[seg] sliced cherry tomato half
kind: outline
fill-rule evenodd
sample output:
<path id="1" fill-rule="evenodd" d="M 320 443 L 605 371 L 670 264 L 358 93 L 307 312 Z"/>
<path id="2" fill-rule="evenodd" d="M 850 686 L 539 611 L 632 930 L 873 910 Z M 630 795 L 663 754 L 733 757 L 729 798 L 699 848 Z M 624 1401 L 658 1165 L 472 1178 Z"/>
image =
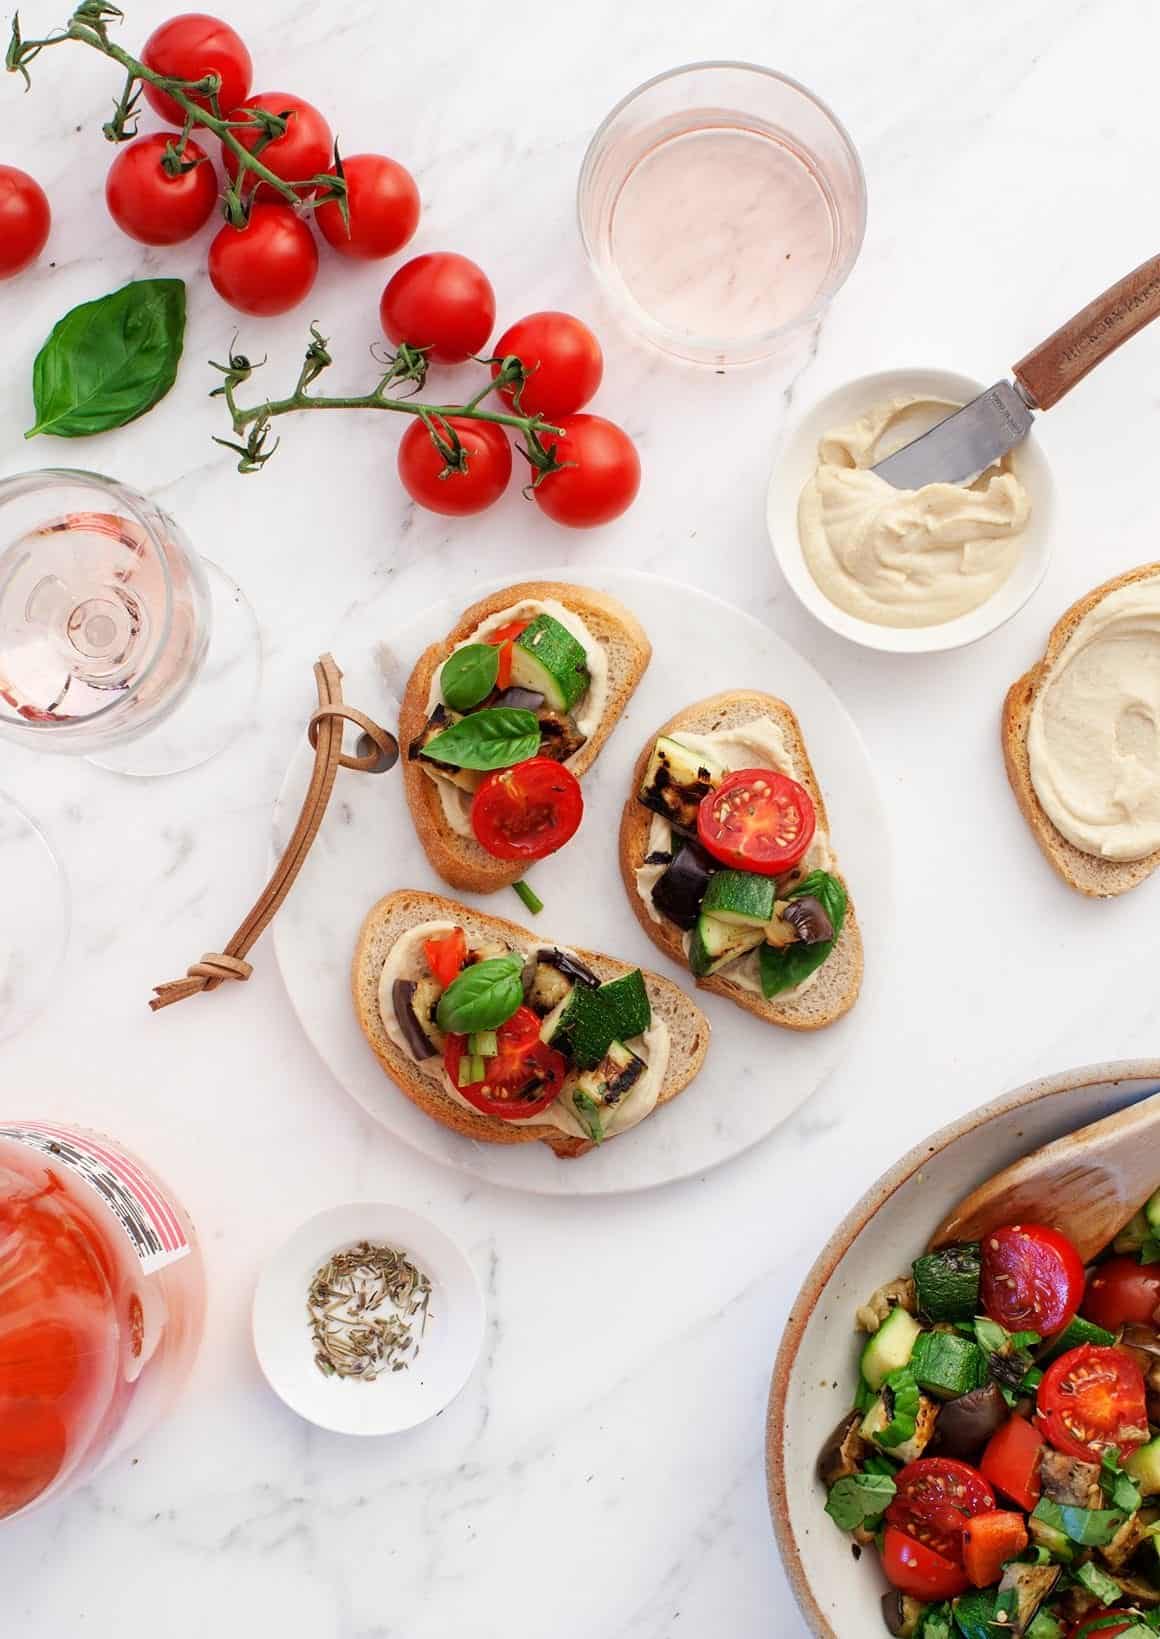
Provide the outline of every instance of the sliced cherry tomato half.
<path id="1" fill-rule="evenodd" d="M 735 869 L 774 876 L 791 869 L 806 853 L 816 829 L 816 812 L 808 792 L 797 782 L 774 770 L 749 769 L 732 772 L 700 802 L 697 823 L 699 841 L 712 856 Z"/>
<path id="2" fill-rule="evenodd" d="M 463 928 L 456 928 L 450 933 L 424 942 L 423 950 L 429 971 L 445 990 L 458 975 L 466 960 L 467 948 L 466 936 Z"/>
<path id="3" fill-rule="evenodd" d="M 498 646 L 500 650 L 497 686 L 501 689 L 505 689 L 511 684 L 512 668 L 512 652 L 515 641 L 530 624 L 530 620 L 516 620 L 492 631 L 485 637 L 485 642 L 492 646 Z"/>
<path id="4" fill-rule="evenodd" d="M 1026 1419 L 1014 1415 L 997 1430 L 988 1443 L 980 1463 L 981 1472 L 991 1485 L 1005 1497 L 1029 1512 L 1035 1508 L 1041 1497 L 1040 1458 L 1044 1443 L 1042 1437 Z"/>
<path id="5" fill-rule="evenodd" d="M 567 1062 L 561 1053 L 539 1039 L 540 1019 L 530 1008 L 523 1006 L 496 1031 L 498 1054 L 485 1059 L 485 1079 L 460 1087 L 459 1069 L 469 1038 L 456 1033 L 447 1036 L 444 1052 L 444 1067 L 451 1081 L 465 1100 L 480 1112 L 506 1120 L 524 1119 L 541 1113 L 559 1096 L 567 1071 Z"/>
<path id="6" fill-rule="evenodd" d="M 901 1593 L 922 1602 L 929 1602 L 953 1599 L 965 1592 L 969 1585 L 965 1571 L 958 1565 L 896 1528 L 888 1526 L 884 1534 L 882 1554 L 883 1571 L 890 1583 Z"/>
<path id="7" fill-rule="evenodd" d="M 572 771 L 550 757 L 538 756 L 516 765 L 487 774 L 473 797 L 470 820 L 477 840 L 494 857 L 506 860 L 537 860 L 554 852 L 566 844 L 576 832 L 583 816 L 583 800 L 579 783 Z"/>
<path id="8" fill-rule="evenodd" d="M 1037 1392 L 1037 1426 L 1057 1452 L 1081 1461 L 1099 1462 L 1104 1452 L 1114 1445 L 1123 1458 L 1146 1442 L 1149 1437 L 1145 1385 L 1140 1368 L 1127 1352 L 1115 1347 L 1085 1345 L 1066 1352 L 1048 1368 Z"/>
<path id="9" fill-rule="evenodd" d="M 995 1498 L 990 1486 L 981 1474 L 969 1464 L 949 1458 L 923 1458 L 906 1465 L 896 1476 L 896 1494 L 886 1513 L 887 1522 L 954 1563 L 962 1563 L 962 1527 L 970 1517 L 995 1511 Z"/>
<path id="10" fill-rule="evenodd" d="M 1009 1331 L 1033 1330 L 1044 1338 L 1063 1331 L 1078 1311 L 1084 1288 L 1084 1266 L 1075 1248 L 1061 1232 L 1042 1224 L 1030 1223 L 999 1228 L 982 1239 L 981 1302 L 986 1315 Z"/>
<path id="11" fill-rule="evenodd" d="M 1126 1324 L 1160 1325 L 1160 1264 L 1141 1264 L 1132 1256 L 1117 1256 L 1100 1265 L 1093 1271 L 1081 1306 L 1083 1315 L 1097 1325 L 1114 1332 Z"/>

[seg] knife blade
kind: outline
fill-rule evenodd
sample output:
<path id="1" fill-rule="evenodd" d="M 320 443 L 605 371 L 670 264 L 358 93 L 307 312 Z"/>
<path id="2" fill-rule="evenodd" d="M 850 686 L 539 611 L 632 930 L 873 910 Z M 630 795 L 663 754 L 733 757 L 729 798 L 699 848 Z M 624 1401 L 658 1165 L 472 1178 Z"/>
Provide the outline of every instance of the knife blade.
<path id="1" fill-rule="evenodd" d="M 913 490 L 934 482 L 965 483 L 999 460 L 1028 434 L 1034 419 L 1033 408 L 1014 385 L 1002 379 L 959 410 L 952 413 L 916 439 L 874 465 L 872 470 L 895 488 Z"/>

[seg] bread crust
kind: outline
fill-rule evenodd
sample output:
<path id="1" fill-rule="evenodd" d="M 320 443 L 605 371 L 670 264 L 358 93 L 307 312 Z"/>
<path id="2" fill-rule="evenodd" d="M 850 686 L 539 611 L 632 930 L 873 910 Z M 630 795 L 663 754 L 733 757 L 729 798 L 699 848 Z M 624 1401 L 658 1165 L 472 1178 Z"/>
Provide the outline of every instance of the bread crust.
<path id="1" fill-rule="evenodd" d="M 636 798 L 657 738 L 678 731 L 709 732 L 728 715 L 744 713 L 744 720 L 768 714 L 780 723 L 790 744 L 796 777 L 812 796 L 820 826 L 830 834 L 827 811 L 796 715 L 784 700 L 754 691 L 726 691 L 695 703 L 678 712 L 648 738 L 637 760 L 622 815 L 619 843 L 620 871 L 629 903 L 643 931 L 662 952 L 688 973 L 681 930 L 668 920 L 654 921 L 637 891 L 635 873 L 646 857 L 652 814 Z M 828 1005 L 818 1006 L 817 983 L 790 1000 L 768 999 L 738 985 L 721 973 L 694 981 L 699 988 L 722 996 L 770 1024 L 800 1032 L 825 1028 L 850 1010 L 859 996 L 864 968 L 863 942 L 852 896 L 842 874 L 834 871 L 848 891 L 848 909 L 839 938 L 825 966 L 835 963 L 842 980 Z"/>
<path id="2" fill-rule="evenodd" d="M 427 720 L 427 704 L 432 678 L 451 652 L 488 617 L 527 599 L 556 600 L 577 614 L 594 633 L 616 647 L 617 676 L 610 667 L 608 699 L 599 726 L 567 765 L 580 778 L 598 755 L 648 666 L 652 651 L 648 636 L 635 616 L 617 600 L 594 589 L 569 583 L 529 581 L 503 588 L 469 607 L 449 634 L 425 650 L 408 679 L 398 720 L 405 794 L 415 828 L 433 869 L 452 887 L 485 895 L 517 882 L 526 872 L 526 862 L 494 859 L 473 837 L 460 837 L 445 820 L 437 785 L 407 753 L 408 746 L 421 734 Z"/>
<path id="3" fill-rule="evenodd" d="M 389 893 L 366 914 L 353 957 L 351 975 L 353 1002 L 360 1027 L 383 1069 L 414 1104 L 438 1123 L 472 1140 L 499 1144 L 546 1143 L 561 1159 L 574 1159 L 597 1147 L 591 1142 L 546 1126 L 518 1126 L 463 1107 L 447 1096 L 437 1081 L 422 1074 L 410 1056 L 397 1047 L 384 1030 L 378 1006 L 378 986 L 383 964 L 377 949 L 382 940 L 393 940 L 415 924 L 431 920 L 453 920 L 465 926 L 471 938 L 474 932 L 506 941 L 519 948 L 535 948 L 549 941 L 509 921 L 430 892 L 404 889 Z M 658 1108 L 684 1090 L 699 1072 L 709 1043 L 710 1024 L 694 1003 L 671 980 L 644 968 L 650 1001 L 671 1026 L 671 1053 L 657 1101 Z M 604 980 L 632 971 L 633 965 L 598 953 L 580 950 L 575 953 Z M 678 1030 L 678 1024 L 684 1049 L 678 1053 Z"/>
<path id="4" fill-rule="evenodd" d="M 1001 741 L 1006 773 L 1017 803 L 1044 857 L 1071 888 L 1089 897 L 1110 898 L 1128 891 L 1150 876 L 1160 863 L 1160 849 L 1136 861 L 1111 861 L 1083 852 L 1060 832 L 1043 809 L 1032 783 L 1028 747 L 1029 723 L 1035 703 L 1066 643 L 1082 619 L 1111 593 L 1124 586 L 1160 576 L 1160 563 L 1155 562 L 1136 567 L 1098 586 L 1070 606 L 1052 628 L 1042 657 L 1007 690 L 1001 714 Z"/>

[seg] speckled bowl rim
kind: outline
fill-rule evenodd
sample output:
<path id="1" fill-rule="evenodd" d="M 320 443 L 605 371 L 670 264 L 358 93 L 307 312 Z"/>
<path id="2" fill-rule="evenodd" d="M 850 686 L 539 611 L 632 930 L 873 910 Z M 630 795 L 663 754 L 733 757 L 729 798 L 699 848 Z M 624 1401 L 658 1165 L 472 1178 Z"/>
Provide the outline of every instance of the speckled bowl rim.
<path id="1" fill-rule="evenodd" d="M 886 1202 L 936 1155 L 959 1139 L 1007 1113 L 1083 1087 L 1131 1081 L 1160 1081 L 1160 1059 L 1137 1059 L 1092 1065 L 1033 1080 L 964 1116 L 926 1138 L 883 1174 L 846 1216 L 818 1256 L 791 1307 L 772 1375 L 766 1418 L 766 1462 L 767 1496 L 775 1535 L 786 1574 L 800 1610 L 816 1639 L 843 1639 L 831 1625 L 813 1596 L 790 1520 L 787 1501 L 784 1439 L 785 1413 L 798 1352 L 810 1318 L 831 1277 L 850 1247 Z"/>

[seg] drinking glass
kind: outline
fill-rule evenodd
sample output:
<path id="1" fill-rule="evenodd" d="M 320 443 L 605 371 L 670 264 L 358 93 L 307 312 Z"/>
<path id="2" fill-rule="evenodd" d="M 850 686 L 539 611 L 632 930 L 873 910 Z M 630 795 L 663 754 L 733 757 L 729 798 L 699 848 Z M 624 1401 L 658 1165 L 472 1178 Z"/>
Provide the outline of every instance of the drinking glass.
<path id="1" fill-rule="evenodd" d="M 817 321 L 852 269 L 862 243 L 866 213 L 865 179 L 857 153 L 837 117 L 805 87 L 773 70 L 738 62 L 701 62 L 672 70 L 644 83 L 618 104 L 598 128 L 584 157 L 578 185 L 579 228 L 587 256 L 612 306 L 637 335 L 675 357 L 720 369 L 770 358 L 797 332 Z"/>

